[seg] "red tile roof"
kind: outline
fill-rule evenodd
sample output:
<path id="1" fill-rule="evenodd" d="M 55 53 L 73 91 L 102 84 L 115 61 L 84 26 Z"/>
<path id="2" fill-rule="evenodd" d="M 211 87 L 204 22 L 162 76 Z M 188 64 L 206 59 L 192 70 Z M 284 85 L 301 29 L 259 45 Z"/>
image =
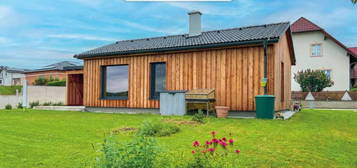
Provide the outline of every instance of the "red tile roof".
<path id="1" fill-rule="evenodd" d="M 303 17 L 302 17 L 300 18 L 291 25 L 291 31 L 294 33 L 299 32 L 316 31 L 321 30 L 323 29 L 307 19 Z"/>
<path id="2" fill-rule="evenodd" d="M 317 25 L 309 20 L 303 17 L 301 17 L 291 25 L 291 32 L 294 33 L 308 32 L 315 31 L 321 31 L 325 36 L 333 41 L 341 47 L 345 49 L 348 53 L 349 54 L 357 58 L 357 53 L 356 51 L 357 49 L 353 51 L 349 48 L 348 48 L 343 44 L 328 33 L 322 28 Z"/>
<path id="3" fill-rule="evenodd" d="M 352 47 L 354 48 L 349 48 L 350 52 L 351 50 L 356 56 L 357 54 L 357 47 Z"/>

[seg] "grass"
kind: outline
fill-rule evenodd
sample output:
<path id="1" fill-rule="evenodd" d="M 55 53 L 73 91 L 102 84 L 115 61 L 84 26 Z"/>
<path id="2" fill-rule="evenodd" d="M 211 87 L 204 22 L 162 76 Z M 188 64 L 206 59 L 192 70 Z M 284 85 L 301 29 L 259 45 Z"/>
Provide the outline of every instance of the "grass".
<path id="1" fill-rule="evenodd" d="M 209 132 L 213 130 L 217 131 L 218 135 L 227 135 L 232 132 L 241 150 L 240 159 L 237 167 L 344 167 L 357 167 L 357 112 L 347 111 L 303 110 L 288 121 L 272 120 L 244 119 L 223 119 L 209 118 L 206 124 L 195 126 L 189 125 L 181 126 L 181 132 L 168 137 L 157 138 L 162 148 L 173 151 L 173 155 L 183 155 L 190 158 L 192 148 L 191 145 L 193 140 L 203 140 L 209 138 Z M 0 110 L 0 167 L 32 167 L 41 168 L 89 167 L 93 164 L 99 145 L 110 131 L 116 128 L 129 127 L 138 127 L 145 119 L 158 119 L 162 116 L 153 115 L 98 114 L 94 113 L 27 110 L 27 113 L 20 110 Z M 130 139 L 133 134 L 121 133 L 117 135 L 119 140 L 124 141 Z M 189 121 L 191 117 L 183 117 Z"/>
<path id="2" fill-rule="evenodd" d="M 16 95 L 16 91 L 18 88 L 19 92 L 21 92 L 22 86 L 0 86 L 0 95 Z"/>

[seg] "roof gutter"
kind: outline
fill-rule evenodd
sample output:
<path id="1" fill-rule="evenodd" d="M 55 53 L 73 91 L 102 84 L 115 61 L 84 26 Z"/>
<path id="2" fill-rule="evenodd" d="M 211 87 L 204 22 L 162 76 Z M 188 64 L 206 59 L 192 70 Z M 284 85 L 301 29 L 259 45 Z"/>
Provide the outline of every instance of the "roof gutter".
<path id="1" fill-rule="evenodd" d="M 275 43 L 279 41 L 279 37 L 275 37 L 277 38 L 267 39 L 269 40 L 265 39 L 246 41 L 237 42 L 223 43 L 210 44 L 204 45 L 190 46 L 182 47 L 164 48 L 154 49 L 142 50 L 130 51 L 116 52 L 100 53 L 96 54 L 80 55 L 74 55 L 74 58 L 83 59 L 87 58 L 91 58 L 105 56 L 124 55 L 135 54 L 139 54 L 153 52 L 161 52 L 174 51 L 178 51 L 194 49 L 214 48 L 220 47 L 224 47 L 242 45 L 257 44 L 261 44 L 265 42 L 268 44 L 266 45 L 270 44 Z"/>

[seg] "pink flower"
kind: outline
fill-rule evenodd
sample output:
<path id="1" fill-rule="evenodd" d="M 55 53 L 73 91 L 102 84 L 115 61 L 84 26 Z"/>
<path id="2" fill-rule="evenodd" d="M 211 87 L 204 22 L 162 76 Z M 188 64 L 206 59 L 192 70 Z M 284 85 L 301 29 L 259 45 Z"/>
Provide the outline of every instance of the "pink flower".
<path id="1" fill-rule="evenodd" d="M 240 150 L 235 150 L 235 151 L 238 155 L 240 152 Z"/>
<path id="2" fill-rule="evenodd" d="M 201 145 L 200 144 L 198 141 L 194 141 L 193 143 L 193 147 L 197 147 Z"/>
<path id="3" fill-rule="evenodd" d="M 197 152 L 194 150 L 192 150 L 192 154 L 195 154 Z"/>
<path id="4" fill-rule="evenodd" d="M 219 144 L 222 145 L 223 149 L 224 148 L 228 145 L 226 142 L 222 141 L 220 141 Z"/>
<path id="5" fill-rule="evenodd" d="M 234 140 L 232 139 L 230 139 L 229 142 L 231 144 L 233 144 Z"/>
<path id="6" fill-rule="evenodd" d="M 218 140 L 214 138 L 215 139 L 212 139 L 213 144 L 214 143 L 218 143 L 220 141 Z"/>
<path id="7" fill-rule="evenodd" d="M 216 132 L 214 131 L 212 131 L 211 134 L 214 138 L 216 134 Z"/>
<path id="8" fill-rule="evenodd" d="M 213 148 L 209 148 L 208 151 L 210 152 L 214 152 L 216 150 Z"/>
<path id="9" fill-rule="evenodd" d="M 206 140 L 206 145 L 211 145 L 212 143 L 213 142 L 207 141 Z"/>

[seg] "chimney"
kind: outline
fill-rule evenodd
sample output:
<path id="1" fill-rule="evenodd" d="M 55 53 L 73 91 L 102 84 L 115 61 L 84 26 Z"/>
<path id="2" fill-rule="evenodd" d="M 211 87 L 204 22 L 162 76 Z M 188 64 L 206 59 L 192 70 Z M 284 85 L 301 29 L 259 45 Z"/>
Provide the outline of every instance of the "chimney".
<path id="1" fill-rule="evenodd" d="M 202 35 L 201 34 L 201 17 L 202 13 L 199 11 L 192 11 L 188 13 L 189 17 L 189 37 L 196 36 Z"/>

